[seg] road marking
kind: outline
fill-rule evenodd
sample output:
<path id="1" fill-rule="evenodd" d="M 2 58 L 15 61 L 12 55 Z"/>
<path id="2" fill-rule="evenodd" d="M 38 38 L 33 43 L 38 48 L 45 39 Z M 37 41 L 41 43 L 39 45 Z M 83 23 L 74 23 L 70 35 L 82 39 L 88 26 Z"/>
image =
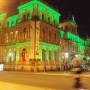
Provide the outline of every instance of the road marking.
<path id="1" fill-rule="evenodd" d="M 58 73 L 60 74 L 54 73 L 50 73 L 46 72 L 48 73 L 32 73 L 34 74 L 43 75 L 56 76 L 62 76 L 75 77 L 76 75 L 77 74 L 65 73 Z M 82 77 L 89 78 L 90 78 L 90 75 L 85 74 L 87 75 L 83 74 L 79 75 Z"/>
<path id="2" fill-rule="evenodd" d="M 49 73 L 32 73 L 35 74 L 41 75 L 45 75 L 54 76 L 52 75 L 59 76 L 74 76 L 74 74 L 61 73 L 61 74 Z"/>

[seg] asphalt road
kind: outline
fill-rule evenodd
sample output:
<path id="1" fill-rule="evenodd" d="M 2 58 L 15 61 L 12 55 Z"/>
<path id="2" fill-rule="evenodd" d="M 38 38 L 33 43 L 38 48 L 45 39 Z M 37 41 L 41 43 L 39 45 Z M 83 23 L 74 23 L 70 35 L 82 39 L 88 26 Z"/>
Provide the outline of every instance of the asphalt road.
<path id="1" fill-rule="evenodd" d="M 52 73 L 39 73 L 23 72 L 0 72 L 0 83 L 3 83 L 2 88 L 4 84 L 4 86 L 6 85 L 2 82 L 9 83 L 11 83 L 11 85 L 8 86 L 10 86 L 13 88 L 12 85 L 12 84 L 16 84 L 20 86 L 19 87 L 23 88 L 21 87 L 25 85 L 27 86 L 38 87 L 46 89 L 44 90 L 49 90 L 46 88 L 50 88 L 50 90 L 56 89 L 59 90 L 77 90 L 73 88 L 74 78 L 74 77 L 68 74 L 68 75 L 63 74 L 61 75 L 58 74 L 54 72 L 54 74 Z M 89 88 L 87 89 L 90 90 L 90 80 L 89 76 L 88 78 L 83 77 L 82 80 L 83 85 L 85 88 Z M 10 89 L 13 90 L 17 90 L 19 89 Z M 26 88 L 26 90 L 30 90 L 28 89 Z M 37 90 L 39 89 L 35 89 L 33 90 Z"/>

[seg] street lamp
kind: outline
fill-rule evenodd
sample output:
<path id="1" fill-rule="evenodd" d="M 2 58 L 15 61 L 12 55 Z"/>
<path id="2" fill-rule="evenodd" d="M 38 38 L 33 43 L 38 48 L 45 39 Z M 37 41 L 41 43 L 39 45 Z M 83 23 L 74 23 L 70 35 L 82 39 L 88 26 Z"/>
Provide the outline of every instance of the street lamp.
<path id="1" fill-rule="evenodd" d="M 90 61 L 90 57 L 87 57 L 87 63 L 89 63 Z"/>
<path id="2" fill-rule="evenodd" d="M 65 62 L 66 64 L 69 60 L 68 61 L 69 58 L 69 53 L 67 52 L 64 53 Z"/>
<path id="3" fill-rule="evenodd" d="M 0 71 L 3 71 L 3 68 L 4 66 L 2 62 L 0 65 Z"/>
<path id="4" fill-rule="evenodd" d="M 12 55 L 11 51 L 8 55 L 10 58 Z"/>
<path id="5" fill-rule="evenodd" d="M 75 56 L 76 58 L 79 57 L 77 54 Z"/>
<path id="6" fill-rule="evenodd" d="M 69 55 L 68 51 L 67 53 L 66 51 L 65 54 L 64 54 L 66 59 L 68 59 Z"/>
<path id="7" fill-rule="evenodd" d="M 89 61 L 90 57 L 87 57 L 87 61 L 88 59 Z"/>

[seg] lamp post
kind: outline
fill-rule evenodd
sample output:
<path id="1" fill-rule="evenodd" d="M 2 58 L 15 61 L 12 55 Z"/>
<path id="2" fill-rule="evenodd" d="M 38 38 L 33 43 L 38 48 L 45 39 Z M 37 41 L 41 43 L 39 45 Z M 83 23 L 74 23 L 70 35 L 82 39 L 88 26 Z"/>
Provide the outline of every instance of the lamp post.
<path id="1" fill-rule="evenodd" d="M 65 58 L 68 59 L 69 55 L 69 53 L 67 52 L 65 52 Z"/>
<path id="2" fill-rule="evenodd" d="M 68 63 L 69 53 L 67 52 L 64 53 L 65 60 L 64 64 L 64 68 L 67 72 L 68 68 Z"/>
<path id="3" fill-rule="evenodd" d="M 76 53 L 75 57 L 78 58 L 79 57 Z"/>

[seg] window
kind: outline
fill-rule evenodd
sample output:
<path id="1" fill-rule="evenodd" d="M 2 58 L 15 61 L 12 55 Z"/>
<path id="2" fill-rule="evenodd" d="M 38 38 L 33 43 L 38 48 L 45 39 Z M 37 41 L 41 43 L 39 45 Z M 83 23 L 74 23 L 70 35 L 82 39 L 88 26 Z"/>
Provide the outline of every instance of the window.
<path id="1" fill-rule="evenodd" d="M 49 30 L 49 41 L 51 41 L 51 32 Z"/>
<path id="2" fill-rule="evenodd" d="M 7 23 L 7 27 L 10 27 L 9 20 Z"/>
<path id="3" fill-rule="evenodd" d="M 26 29 L 25 27 L 23 31 L 24 39 L 25 40 L 27 38 Z"/>
<path id="4" fill-rule="evenodd" d="M 54 23 L 55 26 L 55 20 L 53 21 Z"/>
<path id="5" fill-rule="evenodd" d="M 11 26 L 14 26 L 14 22 L 12 20 L 11 22 Z"/>
<path id="6" fill-rule="evenodd" d="M 30 14 L 28 12 L 27 15 L 27 19 L 29 19 Z"/>
<path id="7" fill-rule="evenodd" d="M 22 61 L 23 62 L 27 61 L 26 60 L 26 50 L 27 49 L 23 48 L 21 53 Z"/>
<path id="8" fill-rule="evenodd" d="M 26 19 L 26 15 L 24 13 L 23 17 L 23 21 L 27 20 Z"/>
<path id="9" fill-rule="evenodd" d="M 18 41 L 18 31 L 16 31 L 15 34 L 15 40 Z"/>
<path id="10" fill-rule="evenodd" d="M 46 50 L 43 49 L 42 52 L 42 60 L 44 63 L 45 65 L 46 59 Z"/>
<path id="11" fill-rule="evenodd" d="M 42 20 L 44 20 L 44 15 L 42 13 Z"/>
<path id="12" fill-rule="evenodd" d="M 8 33 L 6 33 L 6 43 L 8 43 Z"/>
<path id="13" fill-rule="evenodd" d="M 31 34 L 30 36 L 31 32 L 29 28 L 27 32 L 27 37 L 30 41 L 31 36 Z"/>
<path id="14" fill-rule="evenodd" d="M 13 32 L 10 32 L 11 42 L 13 39 Z"/>
<path id="15" fill-rule="evenodd" d="M 50 17 L 48 17 L 48 23 L 50 23 Z"/>
<path id="16" fill-rule="evenodd" d="M 45 30 L 43 30 L 43 39 L 45 42 Z"/>

